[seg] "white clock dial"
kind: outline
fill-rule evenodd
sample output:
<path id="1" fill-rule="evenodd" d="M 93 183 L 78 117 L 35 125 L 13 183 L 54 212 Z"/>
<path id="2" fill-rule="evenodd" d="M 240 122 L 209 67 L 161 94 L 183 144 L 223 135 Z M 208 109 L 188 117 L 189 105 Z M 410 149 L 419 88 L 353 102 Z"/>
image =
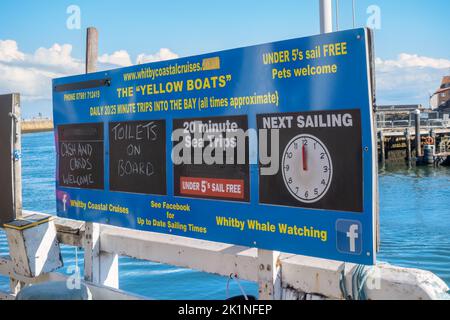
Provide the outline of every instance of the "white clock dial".
<path id="1" fill-rule="evenodd" d="M 283 154 L 282 163 L 282 168 L 284 183 L 291 194 L 299 201 L 305 203 L 315 203 L 325 196 L 332 182 L 333 171 L 332 160 L 329 152 L 324 143 L 316 137 L 306 134 L 301 134 L 292 139 L 288 144 Z"/>

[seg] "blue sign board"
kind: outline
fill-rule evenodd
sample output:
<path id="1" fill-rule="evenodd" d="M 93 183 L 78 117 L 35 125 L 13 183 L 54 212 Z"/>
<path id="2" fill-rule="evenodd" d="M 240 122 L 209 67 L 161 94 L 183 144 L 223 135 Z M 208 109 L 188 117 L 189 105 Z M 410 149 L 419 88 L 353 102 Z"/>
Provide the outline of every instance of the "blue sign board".
<path id="1" fill-rule="evenodd" d="M 53 97 L 56 147 L 57 151 L 57 211 L 59 216 L 135 229 L 247 246 L 369 265 L 375 262 L 376 224 L 376 143 L 374 138 L 371 34 L 366 28 L 277 42 L 202 55 L 53 80 Z"/>

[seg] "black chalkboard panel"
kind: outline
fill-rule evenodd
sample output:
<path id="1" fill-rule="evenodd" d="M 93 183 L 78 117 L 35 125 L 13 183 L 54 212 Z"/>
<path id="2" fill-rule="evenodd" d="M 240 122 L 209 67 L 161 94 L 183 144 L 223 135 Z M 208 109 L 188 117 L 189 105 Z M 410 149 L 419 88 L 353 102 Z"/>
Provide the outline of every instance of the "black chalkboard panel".
<path id="1" fill-rule="evenodd" d="M 58 127 L 58 168 L 59 186 L 86 189 L 104 189 L 104 146 L 103 123 L 90 123 L 88 124 L 79 124 L 63 125 Z"/>
<path id="2" fill-rule="evenodd" d="M 182 137 L 175 137 L 174 145 L 174 153 L 182 158 L 186 157 L 189 161 L 183 161 L 179 164 L 174 164 L 174 192 L 175 196 L 241 202 L 250 202 L 249 155 L 249 141 L 248 136 L 241 136 L 240 140 L 238 132 L 245 133 L 248 129 L 248 121 L 247 116 L 227 116 L 225 117 L 218 117 L 187 119 L 177 119 L 173 121 L 174 131 L 183 132 Z M 204 157 L 209 153 L 211 149 L 212 163 L 207 163 Z M 199 160 L 196 164 L 196 153 L 201 155 Z M 239 156 L 244 156 L 241 160 Z"/>
<path id="3" fill-rule="evenodd" d="M 110 188 L 111 191 L 125 192 L 143 194 L 166 195 L 166 129 L 164 120 L 149 120 L 147 121 L 115 122 L 110 122 L 109 127 L 110 163 L 109 162 Z"/>

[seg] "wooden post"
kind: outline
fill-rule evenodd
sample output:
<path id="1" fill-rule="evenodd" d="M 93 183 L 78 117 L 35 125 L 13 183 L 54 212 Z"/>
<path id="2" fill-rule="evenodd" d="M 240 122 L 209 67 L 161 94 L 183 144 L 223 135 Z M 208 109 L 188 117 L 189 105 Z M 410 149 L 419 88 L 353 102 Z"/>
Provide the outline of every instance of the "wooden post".
<path id="1" fill-rule="evenodd" d="M 407 151 L 407 152 L 406 158 L 409 166 L 411 163 L 412 156 L 411 151 L 411 135 L 410 130 L 409 128 L 405 130 L 405 135 Z"/>
<path id="2" fill-rule="evenodd" d="M 266 250 L 258 249 L 258 278 L 259 296 L 259 300 L 281 300 L 281 265 L 279 262 L 280 253 L 276 251 L 270 251 Z"/>
<path id="3" fill-rule="evenodd" d="M 419 161 L 420 156 L 421 158 L 422 156 L 421 135 L 421 122 L 420 115 L 421 113 L 419 109 L 418 108 L 415 112 L 415 131 L 416 133 L 415 138 L 416 156 Z"/>
<path id="4" fill-rule="evenodd" d="M 433 138 L 435 150 L 437 150 L 437 135 L 435 129 L 431 128 L 433 129 L 430 129 L 430 137 Z"/>
<path id="5" fill-rule="evenodd" d="M 381 159 L 381 163 L 383 169 L 385 166 L 386 155 L 385 150 L 385 143 L 384 134 L 382 130 L 379 133 L 380 146 L 380 150 L 381 156 L 380 154 Z"/>
<path id="6" fill-rule="evenodd" d="M 84 276 L 86 281 L 97 283 L 119 289 L 119 262 L 118 255 L 101 252 L 100 243 L 100 237 L 101 229 L 100 224 L 91 222 L 86 222 L 85 227 L 85 239 L 86 239 L 84 248 L 85 252 L 84 261 Z M 86 53 L 86 73 L 92 73 L 97 71 L 98 49 L 99 35 L 97 29 L 93 27 L 87 28 Z"/>
<path id="7" fill-rule="evenodd" d="M 21 149 L 21 121 L 20 98 L 20 94 L 13 94 L 13 115 L 15 123 L 14 129 L 13 144 L 13 164 L 14 186 L 14 213 L 16 218 L 22 218 L 22 177 L 21 156 L 22 158 Z"/>
<path id="8" fill-rule="evenodd" d="M 98 49 L 98 33 L 97 29 L 93 27 L 89 27 L 87 30 L 86 53 L 86 73 L 92 73 L 97 71 Z"/>
<path id="9" fill-rule="evenodd" d="M 0 173 L 4 189 L 1 199 L 0 226 L 2 228 L 4 223 L 8 223 L 22 217 L 22 191 L 21 168 L 21 126 L 20 95 L 16 93 L 0 96 L 0 111 L 2 119 L 0 134 L 1 136 L 0 149 L 2 155 L 0 161 L 2 165 L 2 169 Z M 10 290 L 13 295 L 17 294 L 24 285 L 24 283 L 10 276 Z M 16 248 L 9 246 L 10 252 Z"/>
<path id="10" fill-rule="evenodd" d="M 0 95 L 0 177 L 3 189 L 0 195 L 0 226 L 6 223 L 13 221 L 21 216 L 22 211 L 21 172 L 21 143 L 20 120 L 20 94 L 8 94 L 6 95 Z"/>

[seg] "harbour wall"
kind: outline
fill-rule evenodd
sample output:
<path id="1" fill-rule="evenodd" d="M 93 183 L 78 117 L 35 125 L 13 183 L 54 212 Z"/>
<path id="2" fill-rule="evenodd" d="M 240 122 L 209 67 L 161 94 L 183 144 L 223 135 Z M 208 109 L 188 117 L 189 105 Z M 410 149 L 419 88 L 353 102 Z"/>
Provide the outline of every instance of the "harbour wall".
<path id="1" fill-rule="evenodd" d="M 22 133 L 28 133 L 45 132 L 52 131 L 54 127 L 53 125 L 53 121 L 50 119 L 38 119 L 34 120 L 23 120 L 21 124 L 22 129 Z"/>

